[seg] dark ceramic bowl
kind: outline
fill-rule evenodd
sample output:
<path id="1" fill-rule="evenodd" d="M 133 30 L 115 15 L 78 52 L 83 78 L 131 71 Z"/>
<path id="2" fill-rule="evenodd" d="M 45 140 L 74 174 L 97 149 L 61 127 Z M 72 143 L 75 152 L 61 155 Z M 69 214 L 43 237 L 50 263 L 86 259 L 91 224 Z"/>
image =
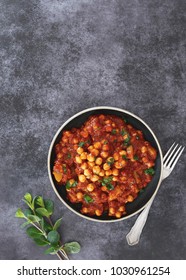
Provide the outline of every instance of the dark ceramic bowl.
<path id="1" fill-rule="evenodd" d="M 161 182 L 163 164 L 162 163 L 162 153 L 160 145 L 155 135 L 148 125 L 141 119 L 137 116 L 125 110 L 117 108 L 103 106 L 105 107 L 95 107 L 84 110 L 76 114 L 67 120 L 59 129 L 55 135 L 50 146 L 48 157 L 48 171 L 50 180 L 53 188 L 55 192 L 59 198 L 69 209 L 77 214 L 82 217 L 93 221 L 106 222 L 111 222 L 123 220 L 129 218 L 134 215 L 140 212 L 146 205 L 153 196 L 155 196 Z M 147 186 L 144 190 L 144 192 L 140 193 L 136 199 L 132 202 L 126 204 L 126 208 L 127 214 L 119 219 L 118 218 L 110 217 L 106 214 L 99 217 L 95 216 L 91 217 L 84 215 L 80 212 L 81 204 L 72 204 L 67 198 L 66 192 L 66 188 L 58 185 L 56 182 L 52 173 L 52 170 L 55 158 L 55 151 L 54 146 L 60 141 L 62 134 L 63 130 L 69 130 L 75 127 L 77 128 L 84 124 L 88 117 L 97 114 L 110 114 L 118 116 L 126 119 L 128 123 L 137 129 L 142 131 L 144 136 L 146 140 L 150 142 L 153 147 L 157 150 L 157 157 L 154 169 L 155 169 L 155 174 L 151 182 Z"/>

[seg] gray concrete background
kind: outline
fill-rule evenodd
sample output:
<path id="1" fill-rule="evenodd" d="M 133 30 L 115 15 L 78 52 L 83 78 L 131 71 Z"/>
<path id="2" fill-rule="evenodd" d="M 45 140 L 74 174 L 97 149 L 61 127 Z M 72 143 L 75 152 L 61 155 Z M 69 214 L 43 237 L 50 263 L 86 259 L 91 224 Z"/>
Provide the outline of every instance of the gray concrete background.
<path id="1" fill-rule="evenodd" d="M 138 115 L 148 123 L 157 135 L 164 153 L 174 141 L 184 144 L 186 139 L 185 122 L 186 105 L 185 78 L 185 13 L 186 9 L 184 0 L 122 0 L 62 0 L 0 0 L 1 37 L 0 42 L 1 66 L 0 118 L 1 122 L 0 161 L 0 259 L 55 259 L 55 256 L 45 256 L 42 248 L 37 247 L 26 235 L 24 230 L 20 228 L 21 221 L 13 217 L 16 209 L 23 206 L 22 197 L 28 191 L 35 195 L 40 194 L 53 199 L 55 203 L 55 218 L 63 216 L 61 231 L 63 242 L 75 240 L 81 243 L 82 249 L 79 254 L 70 256 L 73 259 L 186 259 L 186 219 L 185 152 L 181 158 L 174 171 L 162 184 L 152 208 L 139 245 L 132 247 L 128 247 L 125 237 L 137 217 L 117 223 L 101 224 L 82 219 L 63 206 L 52 190 L 47 173 L 47 155 L 50 143 L 59 126 L 76 112 L 89 107 L 103 105 L 114 106 L 128 110 Z"/>

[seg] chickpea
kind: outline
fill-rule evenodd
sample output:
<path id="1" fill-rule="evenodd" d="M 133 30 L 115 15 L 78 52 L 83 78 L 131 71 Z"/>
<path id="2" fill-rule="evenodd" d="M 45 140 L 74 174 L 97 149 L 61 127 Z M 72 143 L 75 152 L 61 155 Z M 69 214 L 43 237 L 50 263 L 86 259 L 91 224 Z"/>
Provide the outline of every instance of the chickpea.
<path id="1" fill-rule="evenodd" d="M 90 145 L 88 148 L 89 152 L 90 151 L 94 148 L 93 145 Z"/>
<path id="2" fill-rule="evenodd" d="M 84 170 L 84 175 L 89 178 L 90 178 L 92 174 L 91 170 L 87 169 Z"/>
<path id="3" fill-rule="evenodd" d="M 142 154 L 143 153 L 147 152 L 147 147 L 145 146 L 144 145 L 141 149 Z"/>
<path id="4" fill-rule="evenodd" d="M 124 150 L 122 150 L 118 153 L 121 155 L 126 155 L 126 151 Z"/>
<path id="5" fill-rule="evenodd" d="M 112 175 L 112 170 L 107 170 L 106 172 L 105 170 L 105 175 L 108 176 Z"/>
<path id="6" fill-rule="evenodd" d="M 95 185 L 91 183 L 87 185 L 87 189 L 90 193 L 91 192 L 95 189 Z"/>
<path id="7" fill-rule="evenodd" d="M 108 163 L 104 163 L 103 166 L 104 171 L 105 170 L 109 170 L 110 169 L 110 165 Z"/>
<path id="8" fill-rule="evenodd" d="M 101 114 L 99 117 L 100 120 L 104 120 L 105 119 L 105 115 Z"/>
<path id="9" fill-rule="evenodd" d="M 92 175 L 91 179 L 89 179 L 93 182 L 95 182 L 99 180 L 99 176 L 97 175 Z"/>
<path id="10" fill-rule="evenodd" d="M 63 157 L 62 153 L 58 153 L 57 155 L 57 159 L 61 159 Z"/>
<path id="11" fill-rule="evenodd" d="M 120 153 L 116 152 L 113 154 L 114 160 L 118 161 L 116 160 L 119 160 L 119 154 Z"/>
<path id="12" fill-rule="evenodd" d="M 127 178 L 125 176 L 121 176 L 120 179 L 120 181 L 126 181 Z"/>
<path id="13" fill-rule="evenodd" d="M 111 215 L 115 214 L 115 209 L 112 207 L 109 208 L 109 212 Z"/>
<path id="14" fill-rule="evenodd" d="M 76 156 L 75 158 L 76 162 L 77 163 L 81 164 L 82 162 L 82 158 L 81 160 L 80 156 Z"/>
<path id="15" fill-rule="evenodd" d="M 102 214 L 102 212 L 98 209 L 96 209 L 95 213 L 97 216 L 101 216 Z"/>
<path id="16" fill-rule="evenodd" d="M 119 161 L 116 161 L 114 164 L 115 168 L 120 169 L 122 168 L 122 166 Z"/>
<path id="17" fill-rule="evenodd" d="M 88 165 L 85 161 L 84 163 L 82 163 L 81 167 L 83 170 L 87 169 Z"/>
<path id="18" fill-rule="evenodd" d="M 99 176 L 104 177 L 105 175 L 105 173 L 103 169 L 101 172 L 100 170 Z"/>
<path id="19" fill-rule="evenodd" d="M 101 169 L 100 170 L 100 166 L 96 165 L 94 166 L 93 167 L 93 173 L 98 174 L 99 174 Z"/>
<path id="20" fill-rule="evenodd" d="M 107 187 L 106 186 L 102 186 L 101 189 L 103 191 L 107 191 Z"/>
<path id="21" fill-rule="evenodd" d="M 119 172 L 118 169 L 114 168 L 112 171 L 112 173 L 114 176 L 118 176 Z"/>
<path id="22" fill-rule="evenodd" d="M 64 135 L 67 137 L 68 137 L 72 134 L 71 133 L 70 131 L 64 131 L 63 134 Z"/>
<path id="23" fill-rule="evenodd" d="M 100 142 L 95 142 L 93 146 L 94 146 L 95 149 L 101 149 L 102 146 Z"/>
<path id="24" fill-rule="evenodd" d="M 87 207 L 83 207 L 82 209 L 82 213 L 88 213 L 88 208 Z"/>
<path id="25" fill-rule="evenodd" d="M 104 151 L 103 150 L 100 154 L 102 158 L 107 158 L 109 154 L 108 152 Z"/>
<path id="26" fill-rule="evenodd" d="M 81 200 L 83 197 L 83 193 L 82 192 L 78 192 L 76 195 L 78 200 Z"/>
<path id="27" fill-rule="evenodd" d="M 86 131 L 82 131 L 80 134 L 85 138 L 89 137 L 88 136 L 88 132 Z"/>
<path id="28" fill-rule="evenodd" d="M 125 207 L 124 206 L 120 206 L 118 210 L 121 212 L 124 212 L 125 211 Z"/>
<path id="29" fill-rule="evenodd" d="M 81 174 L 78 176 L 80 182 L 82 182 L 82 183 L 86 181 L 86 179 L 85 175 Z"/>
<path id="30" fill-rule="evenodd" d="M 95 149 L 92 149 L 91 152 L 92 155 L 96 157 L 99 155 L 99 150 Z"/>
<path id="31" fill-rule="evenodd" d="M 73 138 L 72 141 L 73 144 L 76 144 L 80 141 L 76 138 Z"/>
<path id="32" fill-rule="evenodd" d="M 109 149 L 109 145 L 108 144 L 104 144 L 102 148 L 103 151 L 108 151 Z"/>
<path id="33" fill-rule="evenodd" d="M 87 160 L 90 162 L 94 162 L 95 161 L 95 157 L 91 154 L 88 154 L 87 156 Z"/>
<path id="34" fill-rule="evenodd" d="M 117 219 L 118 218 L 121 218 L 121 212 L 117 211 L 115 215 Z"/>
<path id="35" fill-rule="evenodd" d="M 99 157 L 98 158 L 97 157 L 95 161 L 96 165 L 101 165 L 103 160 L 101 159 L 103 158 Z"/>
<path id="36" fill-rule="evenodd" d="M 73 147 L 76 152 L 78 148 L 78 145 L 76 144 L 74 144 Z"/>
<path id="37" fill-rule="evenodd" d="M 74 179 L 70 179 L 69 181 L 70 185 L 74 184 L 75 180 Z"/>
<path id="38" fill-rule="evenodd" d="M 114 181 L 118 181 L 118 177 L 116 176 L 114 176 L 112 180 Z"/>
<path id="39" fill-rule="evenodd" d="M 86 160 L 87 158 L 87 152 L 83 152 L 80 156 L 80 157 L 82 160 Z"/>
<path id="40" fill-rule="evenodd" d="M 89 167 L 93 168 L 93 167 L 95 164 L 95 162 L 88 162 Z"/>
<path id="41" fill-rule="evenodd" d="M 134 199 L 132 195 L 129 195 L 127 199 L 128 202 L 132 202 Z"/>
<path id="42" fill-rule="evenodd" d="M 84 149 L 82 147 L 79 147 L 77 148 L 77 152 L 80 156 L 84 151 Z"/>

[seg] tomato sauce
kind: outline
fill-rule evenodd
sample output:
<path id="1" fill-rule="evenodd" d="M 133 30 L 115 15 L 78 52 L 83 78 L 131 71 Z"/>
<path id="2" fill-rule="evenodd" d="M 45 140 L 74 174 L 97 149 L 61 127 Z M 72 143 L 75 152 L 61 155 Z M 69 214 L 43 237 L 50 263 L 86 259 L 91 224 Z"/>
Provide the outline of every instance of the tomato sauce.
<path id="1" fill-rule="evenodd" d="M 55 146 L 56 156 L 53 168 L 53 174 L 55 179 L 62 188 L 66 187 L 67 197 L 72 203 L 82 203 L 81 212 L 86 215 L 93 216 L 100 216 L 105 212 L 110 216 L 120 218 L 126 214 L 126 203 L 131 202 L 136 198 L 141 190 L 151 181 L 154 174 L 154 168 L 157 152 L 146 139 L 145 141 L 142 131 L 136 129 L 120 117 L 112 115 L 105 115 L 101 114 L 92 116 L 79 128 L 74 128 L 68 131 L 64 131 L 60 142 Z"/>

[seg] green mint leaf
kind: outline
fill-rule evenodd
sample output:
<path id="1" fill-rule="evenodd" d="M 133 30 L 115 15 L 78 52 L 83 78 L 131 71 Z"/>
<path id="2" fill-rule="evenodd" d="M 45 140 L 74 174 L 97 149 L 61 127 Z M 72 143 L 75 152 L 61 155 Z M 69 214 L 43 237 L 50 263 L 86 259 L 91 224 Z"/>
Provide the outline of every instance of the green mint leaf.
<path id="1" fill-rule="evenodd" d="M 37 214 L 38 214 L 42 216 L 49 217 L 50 215 L 47 210 L 47 209 L 40 207 L 42 208 L 37 208 L 36 210 Z"/>
<path id="2" fill-rule="evenodd" d="M 46 232 L 47 234 L 48 232 L 53 230 L 53 228 L 49 223 L 45 221 L 43 217 L 42 216 L 40 223 L 42 230 Z"/>
<path id="3" fill-rule="evenodd" d="M 46 254 L 50 254 L 53 255 L 57 253 L 62 247 L 60 246 L 53 246 L 49 247 L 47 250 L 46 249 L 44 253 Z"/>
<path id="4" fill-rule="evenodd" d="M 41 236 L 36 237 L 38 238 L 33 238 L 34 241 L 37 245 L 42 246 L 46 246 L 50 244 L 45 237 L 41 235 Z"/>
<path id="5" fill-rule="evenodd" d="M 42 196 L 37 196 L 35 199 L 36 204 L 41 207 L 44 208 L 45 208 L 44 201 Z"/>
<path id="6" fill-rule="evenodd" d="M 25 209 L 23 212 L 26 218 L 27 217 L 29 216 L 27 215 L 32 215 L 34 213 L 30 210 L 32 209 Z"/>
<path id="7" fill-rule="evenodd" d="M 62 218 L 58 219 L 55 223 L 53 227 L 54 230 L 56 230 L 60 227 Z"/>
<path id="8" fill-rule="evenodd" d="M 21 228 L 23 228 L 30 224 L 30 221 L 28 221 L 24 222 L 21 226 Z"/>
<path id="9" fill-rule="evenodd" d="M 68 242 L 70 243 L 65 243 L 63 247 L 63 248 L 68 255 L 68 253 L 72 254 L 77 253 L 80 251 L 81 247 L 79 243 L 77 242 Z"/>
<path id="10" fill-rule="evenodd" d="M 23 212 L 20 208 L 18 208 L 15 214 L 15 217 L 20 218 L 25 218 L 25 216 Z"/>
<path id="11" fill-rule="evenodd" d="M 152 175 L 154 175 L 155 172 L 153 168 L 149 168 L 145 170 L 144 169 L 145 174 Z"/>
<path id="12" fill-rule="evenodd" d="M 31 204 L 32 200 L 32 197 L 30 193 L 26 193 L 24 196 L 24 198 L 27 202 Z"/>
<path id="13" fill-rule="evenodd" d="M 49 232 L 47 236 L 47 240 L 53 245 L 54 243 L 54 245 L 58 243 L 60 239 L 60 235 L 59 234 L 56 230 L 53 230 Z"/>
<path id="14" fill-rule="evenodd" d="M 45 207 L 49 214 L 50 215 L 52 215 L 54 210 L 54 202 L 52 200 L 48 199 L 44 200 Z"/>
<path id="15" fill-rule="evenodd" d="M 29 237 L 34 238 L 39 238 L 37 237 L 43 235 L 43 233 L 33 226 L 31 226 L 27 228 L 26 232 Z"/>
<path id="16" fill-rule="evenodd" d="M 84 199 L 86 203 L 90 203 L 94 201 L 93 198 L 86 194 L 84 195 Z"/>
<path id="17" fill-rule="evenodd" d="M 41 219 L 37 216 L 35 215 L 28 215 L 27 219 L 28 218 L 31 222 L 34 222 L 39 223 Z"/>

